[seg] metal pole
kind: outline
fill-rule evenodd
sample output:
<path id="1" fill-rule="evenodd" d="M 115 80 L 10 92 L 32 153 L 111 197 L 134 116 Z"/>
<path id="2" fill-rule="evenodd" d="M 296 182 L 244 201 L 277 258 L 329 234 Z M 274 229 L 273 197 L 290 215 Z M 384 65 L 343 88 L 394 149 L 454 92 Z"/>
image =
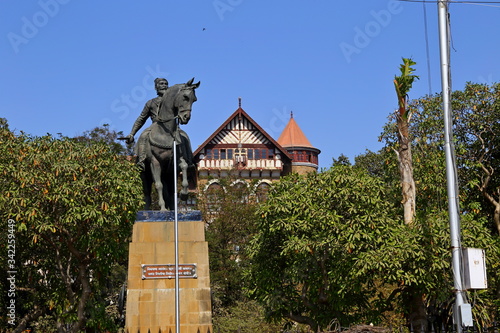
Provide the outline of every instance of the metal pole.
<path id="1" fill-rule="evenodd" d="M 452 258 L 452 270 L 456 299 L 454 309 L 454 317 L 457 333 L 462 333 L 462 325 L 460 313 L 460 306 L 464 304 L 462 293 L 461 258 L 460 225 L 457 184 L 458 184 L 456 171 L 455 156 L 453 141 L 451 106 L 450 67 L 449 60 L 450 59 L 449 50 L 448 0 L 438 2 L 439 30 L 441 69 L 442 97 L 443 101 L 445 146 L 446 166 L 448 201 L 448 207 L 450 222 L 450 231 Z"/>
<path id="2" fill-rule="evenodd" d="M 174 216 L 174 228 L 175 262 L 175 313 L 176 333 L 180 333 L 180 313 L 179 290 L 179 264 L 178 241 L 178 221 L 177 188 L 177 156 L 175 136 L 174 134 L 173 149 L 174 178 Z"/>

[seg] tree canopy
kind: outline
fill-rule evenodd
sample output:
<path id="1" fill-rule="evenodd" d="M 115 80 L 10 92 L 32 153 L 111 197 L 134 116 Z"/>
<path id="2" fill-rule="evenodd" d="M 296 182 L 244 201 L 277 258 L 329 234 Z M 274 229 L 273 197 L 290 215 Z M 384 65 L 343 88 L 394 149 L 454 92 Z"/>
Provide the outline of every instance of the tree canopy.
<path id="1" fill-rule="evenodd" d="M 114 322 L 106 322 L 105 303 L 99 291 L 107 282 L 113 264 L 126 257 L 128 243 L 135 214 L 141 202 L 141 188 L 135 167 L 125 157 L 117 155 L 106 142 L 83 142 L 67 137 L 55 138 L 51 136 L 35 137 L 13 134 L 5 124 L 0 129 L 0 187 L 3 194 L 0 198 L 1 224 L 5 225 L 9 219 L 15 221 L 15 236 L 16 242 L 15 263 L 18 273 L 16 277 L 16 297 L 18 317 L 16 324 L 19 331 L 30 321 L 43 316 L 49 316 L 54 319 L 59 331 L 78 332 L 86 326 L 96 325 L 101 329 L 113 328 Z"/>
<path id="2" fill-rule="evenodd" d="M 412 146 L 417 210 L 412 224 L 403 223 L 397 152 L 401 144 L 395 119 L 400 113 L 392 114 L 381 137 L 386 146 L 378 153 L 369 152 L 357 158 L 354 166 L 336 161 L 330 170 L 305 176 L 291 175 L 280 180 L 269 192 L 269 198 L 259 209 L 258 232 L 249 245 L 252 263 L 248 278 L 255 282 L 251 294 L 264 306 L 269 319 L 285 318 L 310 325 L 313 329 L 324 328 L 334 319 L 346 326 L 364 320 L 376 323 L 387 310 L 402 313 L 410 321 L 417 309 L 437 327 L 449 321 L 453 297 L 453 281 L 450 263 L 451 257 L 446 187 L 443 127 L 440 95 L 424 97 L 407 103 L 411 119 L 408 123 L 407 144 Z M 462 246 L 485 248 L 490 289 L 483 291 L 467 291 L 467 300 L 473 307 L 474 321 L 480 325 L 490 325 L 498 316 L 500 241 L 495 232 L 498 196 L 497 172 L 499 139 L 498 86 L 468 84 L 464 90 L 452 93 L 452 104 L 457 120 L 454 126 L 461 191 Z"/>
<path id="3" fill-rule="evenodd" d="M 458 169 L 462 205 L 464 210 L 481 209 L 484 216 L 488 218 L 490 228 L 500 235 L 500 181 L 498 175 L 500 167 L 500 84 L 487 85 L 468 82 L 464 88 L 453 92 L 451 100 L 453 119 L 453 131 L 455 138 L 456 158 L 455 162 Z M 415 176 L 419 193 L 417 207 L 426 209 L 439 202 L 440 206 L 445 205 L 446 193 L 441 185 L 445 180 L 445 160 L 443 151 L 444 143 L 444 123 L 442 111 L 442 98 L 440 94 L 415 99 L 410 102 L 408 107 L 411 111 L 412 117 L 409 130 L 414 159 Z M 381 138 L 385 143 L 387 149 L 398 149 L 397 134 L 394 122 L 391 118 L 383 132 Z"/>
<path id="4" fill-rule="evenodd" d="M 376 289 L 370 271 L 362 275 L 356 267 L 361 266 L 361 254 L 381 246 L 384 236 L 400 225 L 395 219 L 395 210 L 393 204 L 385 200 L 385 188 L 380 180 L 370 176 L 361 169 L 346 165 L 337 164 L 328 171 L 301 176 L 293 174 L 282 179 L 271 188 L 268 200 L 259 208 L 258 213 L 261 218 L 258 224 L 259 232 L 250 244 L 252 267 L 249 277 L 256 284 L 251 294 L 264 304 L 270 319 L 286 318 L 310 325 L 315 332 L 319 327 L 324 328 L 334 319 L 348 323 L 375 315 L 369 305 Z"/>
<path id="5" fill-rule="evenodd" d="M 485 297 L 477 303 L 485 305 L 491 311 L 479 321 L 490 321 L 495 316 L 491 300 L 495 294 L 499 296 L 498 274 L 499 238 L 492 235 L 499 235 L 497 222 L 500 216 L 498 177 L 498 160 L 500 137 L 499 84 L 488 85 L 467 83 L 464 89 L 453 92 L 451 100 L 456 156 L 454 163 L 459 175 L 459 196 L 461 209 L 463 246 L 485 248 L 487 254 L 490 290 L 472 294 Z M 414 171 L 417 193 L 417 228 L 421 230 L 421 245 L 432 258 L 434 251 L 428 248 L 429 244 L 437 244 L 435 236 L 441 239 L 439 249 L 447 248 L 447 243 L 445 235 L 438 236 L 448 222 L 445 168 L 444 139 L 444 124 L 441 93 L 413 100 L 408 105 L 411 115 L 409 126 L 409 138 L 413 151 Z M 386 146 L 377 155 L 385 162 L 376 164 L 385 170 L 382 177 L 387 181 L 390 174 L 395 174 L 396 160 L 392 151 L 399 149 L 398 131 L 396 127 L 395 115 L 391 115 L 381 137 Z M 418 281 L 427 283 L 415 286 L 426 294 L 427 301 L 444 300 L 444 294 L 429 292 L 427 278 L 433 274 L 426 274 L 419 277 Z M 373 153 L 358 160 L 362 162 L 367 159 L 374 159 Z M 477 316 L 481 306 L 473 308 Z M 436 223 L 441 224 L 441 228 L 436 228 Z M 429 267 L 438 261 L 432 260 Z M 498 305 L 496 311 L 498 317 Z"/>

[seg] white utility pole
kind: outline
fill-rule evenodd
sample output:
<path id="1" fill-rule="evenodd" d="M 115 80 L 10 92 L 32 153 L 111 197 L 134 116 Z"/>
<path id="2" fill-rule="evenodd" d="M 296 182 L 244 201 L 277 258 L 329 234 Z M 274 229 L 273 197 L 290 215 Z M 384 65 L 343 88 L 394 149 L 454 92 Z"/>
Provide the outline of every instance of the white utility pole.
<path id="1" fill-rule="evenodd" d="M 174 225 L 175 261 L 175 319 L 176 333 L 180 333 L 180 315 L 179 278 L 179 254 L 178 245 L 179 241 L 178 236 L 178 212 L 177 177 L 177 150 L 176 146 L 175 135 L 173 135 L 174 139 L 173 144 L 173 152 L 174 184 Z M 178 128 L 175 130 L 178 131 Z M 177 121 L 177 119 L 174 120 Z"/>
<path id="2" fill-rule="evenodd" d="M 455 153 L 453 141 L 451 105 L 450 66 L 449 62 L 450 58 L 450 51 L 449 42 L 450 38 L 448 8 L 448 0 L 438 0 L 439 33 L 442 94 L 443 101 L 446 166 L 448 201 L 448 207 L 450 222 L 450 231 L 452 258 L 452 272 L 454 280 L 454 286 L 456 298 L 453 314 L 457 333 L 461 333 L 463 326 L 469 326 L 472 320 L 470 305 L 464 302 L 463 292 L 461 255 L 460 224 L 458 190 L 458 181 L 456 169 Z"/>

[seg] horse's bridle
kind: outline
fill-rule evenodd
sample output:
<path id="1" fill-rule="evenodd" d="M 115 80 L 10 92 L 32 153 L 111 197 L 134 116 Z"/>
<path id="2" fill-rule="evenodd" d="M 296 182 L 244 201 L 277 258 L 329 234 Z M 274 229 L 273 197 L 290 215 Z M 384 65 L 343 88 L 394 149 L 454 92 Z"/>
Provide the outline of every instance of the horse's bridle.
<path id="1" fill-rule="evenodd" d="M 165 123 L 170 121 L 179 119 L 179 114 L 183 112 L 191 112 L 192 110 L 191 108 L 187 109 L 182 109 L 184 110 L 177 111 L 176 115 L 171 119 L 161 119 L 159 116 L 159 111 L 162 105 L 162 102 L 164 101 L 161 101 L 158 106 L 158 115 L 156 120 L 155 121 L 159 123 Z M 184 87 L 182 88 L 181 88 L 177 94 L 178 94 L 183 90 L 194 90 L 188 87 Z"/>
<path id="2" fill-rule="evenodd" d="M 156 122 L 161 123 L 165 123 L 170 121 L 179 119 L 179 113 L 184 112 L 191 112 L 191 109 L 185 109 L 180 111 L 178 111 L 176 116 L 175 116 L 171 119 L 162 119 L 158 116 L 155 121 Z"/>

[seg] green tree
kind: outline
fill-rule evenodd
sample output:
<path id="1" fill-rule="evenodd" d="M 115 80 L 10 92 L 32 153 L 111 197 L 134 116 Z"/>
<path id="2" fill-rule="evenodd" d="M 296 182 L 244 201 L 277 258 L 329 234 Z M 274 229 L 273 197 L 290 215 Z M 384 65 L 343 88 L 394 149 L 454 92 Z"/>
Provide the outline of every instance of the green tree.
<path id="1" fill-rule="evenodd" d="M 455 91 L 452 96 L 452 106 L 455 117 L 455 123 L 454 132 L 459 143 L 457 155 L 460 166 L 460 176 L 462 183 L 470 189 L 468 197 L 474 201 L 480 202 L 483 210 L 490 216 L 491 227 L 500 237 L 500 104 L 500 83 L 491 85 L 468 83 L 463 91 Z M 478 193 L 479 196 L 472 195 Z"/>
<path id="2" fill-rule="evenodd" d="M 209 245 L 209 254 L 211 273 L 211 281 L 213 296 L 214 316 L 221 312 L 223 308 L 227 308 L 245 299 L 243 272 L 244 268 L 248 265 L 246 245 L 256 230 L 255 213 L 257 205 L 254 189 L 254 185 L 243 181 L 231 178 L 221 179 L 207 187 L 199 189 L 198 206 L 202 212 L 208 226 L 206 230 L 206 238 Z"/>
<path id="3" fill-rule="evenodd" d="M 140 186 L 135 167 L 123 157 L 118 156 L 108 144 L 103 142 L 83 142 L 71 138 L 35 137 L 12 134 L 5 125 L 0 130 L 0 187 L 3 194 L 0 198 L 1 223 L 5 226 L 9 219 L 15 221 L 16 252 L 15 265 L 18 272 L 16 276 L 16 301 L 18 317 L 15 332 L 19 332 L 30 323 L 44 316 L 54 318 L 57 332 L 78 332 L 88 326 L 100 331 L 114 328 L 114 323 L 107 320 L 105 299 L 99 291 L 106 283 L 114 264 L 126 256 L 127 248 L 135 213 L 141 202 Z"/>
<path id="4" fill-rule="evenodd" d="M 498 85 L 489 86 L 468 83 L 463 91 L 454 91 L 451 99 L 454 118 L 455 143 L 457 154 L 456 162 L 460 180 L 459 196 L 463 212 L 462 233 L 467 234 L 469 246 L 487 248 L 488 267 L 497 267 L 495 260 L 500 252 L 497 239 L 485 236 L 481 224 L 486 225 L 494 231 L 498 185 L 496 177 L 490 177 L 498 172 L 498 163 L 495 157 L 498 152 L 499 135 L 498 126 L 500 118 L 498 112 Z M 408 106 L 412 116 L 409 126 L 410 142 L 413 148 L 414 176 L 418 191 L 417 202 L 417 232 L 424 232 L 426 225 L 434 225 L 439 220 L 446 221 L 447 201 L 445 167 L 442 103 L 441 95 L 437 94 L 411 101 Z M 473 309 L 489 309 L 489 317 L 494 318 L 496 312 L 498 317 L 498 304 L 496 310 L 492 310 L 492 299 L 498 298 L 498 270 L 489 269 L 490 284 L 493 288 L 488 291 L 479 293 L 482 305 Z M 396 149 L 399 145 L 395 120 L 391 118 L 389 123 L 385 126 L 382 138 L 386 144 L 385 149 Z M 429 285 L 425 276 L 419 276 L 414 285 L 427 295 L 424 302 L 428 305 L 444 299 L 443 294 L 429 291 Z M 428 254 L 429 259 L 433 257 L 433 251 L 428 248 L 429 241 L 422 233 L 419 244 Z M 394 159 L 386 159 L 386 170 L 394 169 L 396 163 Z M 452 284 L 441 285 L 444 290 L 451 290 Z M 441 246 L 445 249 L 448 245 L 444 237 Z M 487 315 L 478 321 L 488 322 Z M 476 231 L 475 235 L 468 233 L 469 229 Z M 467 226 L 467 223 L 475 223 L 475 227 Z M 432 228 L 439 235 L 441 229 Z M 446 228 L 445 222 L 440 228 Z"/>
<path id="5" fill-rule="evenodd" d="M 458 168 L 462 204 L 466 210 L 472 209 L 471 204 L 479 203 L 484 215 L 488 217 L 491 228 L 500 236 L 500 179 L 497 175 L 500 165 L 500 88 L 499 84 L 488 85 L 471 83 L 467 83 L 464 89 L 453 92 L 451 100 L 453 119 L 453 129 L 457 158 L 455 162 Z M 430 199 L 446 209 L 446 192 L 443 188 L 441 182 L 445 181 L 444 136 L 443 131 L 444 125 L 441 94 L 429 95 L 412 101 L 408 107 L 412 115 L 412 119 L 409 130 L 412 147 L 416 150 L 414 154 L 417 185 L 422 184 L 419 188 L 420 198 L 417 205 L 424 204 L 422 212 L 429 208 Z M 381 137 L 388 149 L 396 149 L 398 145 L 397 138 L 397 130 L 391 117 Z"/>
<path id="6" fill-rule="evenodd" d="M 378 320 L 379 316 L 374 305 L 378 286 L 370 270 L 359 271 L 366 263 L 362 262 L 362 254 L 377 249 L 385 242 L 386 236 L 401 228 L 394 218 L 396 214 L 393 204 L 385 200 L 386 190 L 381 181 L 369 175 L 359 167 L 337 164 L 328 171 L 301 176 L 294 174 L 287 176 L 275 184 L 269 193 L 269 198 L 258 210 L 259 217 L 258 231 L 250 246 L 252 265 L 247 279 L 255 283 L 251 295 L 264 305 L 268 319 L 279 321 L 284 318 L 308 325 L 315 331 L 326 328 L 331 321 L 336 319 L 344 326 L 357 322 Z"/>
<path id="7" fill-rule="evenodd" d="M 408 131 L 409 135 L 409 144 L 412 148 L 413 173 L 416 189 L 418 193 L 416 197 L 417 216 L 425 217 L 429 212 L 447 210 L 447 201 L 444 146 L 444 136 L 443 132 L 444 124 L 439 95 L 439 100 L 431 104 L 435 111 L 430 112 L 431 106 L 425 98 L 411 101 L 408 106 L 411 111 L 411 120 Z M 390 152 L 398 149 L 399 145 L 397 121 L 395 114 L 390 114 L 388 123 L 384 127 L 380 139 L 386 145 L 380 152 L 380 158 L 384 160 L 383 165 L 384 174 L 386 180 L 392 177 L 397 180 L 399 161 Z"/>
<path id="8" fill-rule="evenodd" d="M 351 163 L 348 157 L 343 154 L 341 154 L 337 159 L 333 158 L 332 159 L 332 165 L 351 165 Z"/>
<path id="9" fill-rule="evenodd" d="M 284 325 L 268 323 L 265 319 L 265 315 L 262 307 L 257 302 L 250 300 L 239 300 L 234 305 L 220 309 L 223 312 L 213 317 L 213 322 L 214 332 L 227 333 L 232 333 L 236 332 L 241 333 L 253 333 L 257 332 L 262 333 L 272 333 L 281 332 Z"/>
<path id="10" fill-rule="evenodd" d="M 213 323 L 214 330 L 218 332 L 278 332 L 284 323 L 271 324 L 266 322 L 263 307 L 248 297 L 248 288 L 252 285 L 252 281 L 246 279 L 244 274 L 251 262 L 248 256 L 248 243 L 257 231 L 257 220 L 256 211 L 259 204 L 266 200 L 267 192 L 271 185 L 267 183 L 260 183 L 254 180 L 249 182 L 240 179 L 230 176 L 219 180 L 211 179 L 200 187 L 198 198 L 198 207 L 202 212 L 207 224 L 206 236 L 209 246 L 210 274 L 212 295 Z"/>
<path id="11" fill-rule="evenodd" d="M 89 131 L 85 131 L 82 135 L 77 136 L 74 138 L 78 141 L 91 143 L 100 142 L 107 144 L 111 148 L 114 153 L 122 155 L 126 154 L 131 156 L 133 153 L 132 145 L 127 145 L 123 143 L 118 141 L 118 140 L 124 136 L 122 131 L 118 132 L 115 131 L 110 128 L 109 124 L 105 124 Z"/>
<path id="12" fill-rule="evenodd" d="M 354 158 L 355 162 L 354 165 L 358 167 L 362 168 L 367 171 L 371 176 L 378 177 L 381 179 L 385 179 L 385 169 L 384 165 L 385 163 L 385 159 L 383 155 L 383 151 L 375 152 L 369 151 L 371 150 L 366 150 L 364 154 L 359 155 Z"/>

